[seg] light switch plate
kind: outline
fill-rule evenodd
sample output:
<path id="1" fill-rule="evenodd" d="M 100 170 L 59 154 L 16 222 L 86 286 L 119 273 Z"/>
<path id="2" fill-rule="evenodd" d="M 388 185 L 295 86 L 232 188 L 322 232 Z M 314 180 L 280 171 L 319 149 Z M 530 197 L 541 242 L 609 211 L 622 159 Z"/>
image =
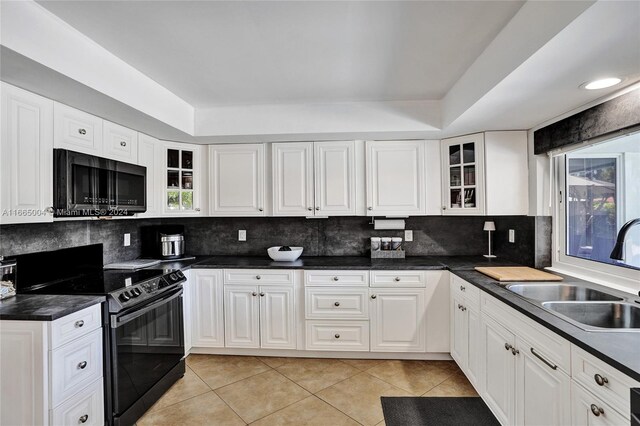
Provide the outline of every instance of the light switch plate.
<path id="1" fill-rule="evenodd" d="M 246 230 L 239 230 L 238 233 L 238 241 L 246 241 L 247 236 L 246 235 Z"/>
<path id="2" fill-rule="evenodd" d="M 124 245 L 125 247 L 130 246 L 130 233 L 125 233 L 124 236 Z"/>
<path id="3" fill-rule="evenodd" d="M 411 230 L 405 230 L 404 233 L 404 239 L 406 242 L 410 242 L 413 241 L 413 231 Z"/>
<path id="4" fill-rule="evenodd" d="M 515 241 L 515 230 L 511 229 L 509 229 L 509 241 L 510 243 L 514 243 Z"/>

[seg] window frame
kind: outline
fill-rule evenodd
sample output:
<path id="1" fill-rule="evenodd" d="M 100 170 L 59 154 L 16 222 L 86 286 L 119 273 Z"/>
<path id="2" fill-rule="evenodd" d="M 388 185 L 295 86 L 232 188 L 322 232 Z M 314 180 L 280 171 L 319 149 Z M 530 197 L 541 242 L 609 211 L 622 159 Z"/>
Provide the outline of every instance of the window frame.
<path id="1" fill-rule="evenodd" d="M 629 267 L 604 263 L 566 254 L 567 242 L 568 237 L 566 199 L 568 192 L 566 174 L 568 162 L 572 155 L 584 148 L 616 139 L 616 137 L 609 137 L 596 142 L 581 144 L 573 148 L 550 153 L 551 158 L 552 196 L 552 218 L 553 222 L 552 253 L 552 270 L 564 272 L 624 290 L 636 293 L 640 290 L 640 270 Z M 579 157 L 606 158 L 616 158 L 616 192 L 618 199 L 622 200 L 625 194 L 624 181 L 624 153 L 603 154 L 598 152 L 597 154 L 584 154 Z M 622 208 L 616 208 L 618 224 L 622 226 L 624 218 Z"/>

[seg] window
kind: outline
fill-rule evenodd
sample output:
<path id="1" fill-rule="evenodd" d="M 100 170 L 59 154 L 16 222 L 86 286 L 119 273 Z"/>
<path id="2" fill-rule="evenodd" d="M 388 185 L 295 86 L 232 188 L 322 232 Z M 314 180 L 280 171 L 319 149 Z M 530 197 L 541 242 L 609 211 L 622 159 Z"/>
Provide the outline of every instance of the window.
<path id="1" fill-rule="evenodd" d="M 620 230 L 626 222 L 640 217 L 640 132 L 577 149 L 558 156 L 555 163 L 558 170 L 557 178 L 558 200 L 556 208 L 556 215 L 558 236 L 556 241 L 558 253 L 556 260 L 560 263 L 608 273 L 619 273 L 623 276 L 636 277 L 640 276 L 635 269 L 640 269 L 640 226 L 636 226 L 628 232 L 625 240 L 623 261 L 616 260 L 609 258 Z"/>

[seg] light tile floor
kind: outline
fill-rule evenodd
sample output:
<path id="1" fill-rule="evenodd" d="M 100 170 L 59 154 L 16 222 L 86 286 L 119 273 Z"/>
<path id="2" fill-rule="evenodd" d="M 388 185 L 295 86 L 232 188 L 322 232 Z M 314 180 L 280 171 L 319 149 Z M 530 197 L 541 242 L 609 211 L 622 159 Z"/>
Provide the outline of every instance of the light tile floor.
<path id="1" fill-rule="evenodd" d="M 187 372 L 138 422 L 138 426 L 157 425 L 258 425 L 262 426 L 281 425 L 314 425 L 321 426 L 362 425 L 371 426 L 384 425 L 380 396 L 477 396 L 475 390 L 453 361 L 421 361 L 320 359 L 202 355 L 190 355 L 187 359 Z"/>

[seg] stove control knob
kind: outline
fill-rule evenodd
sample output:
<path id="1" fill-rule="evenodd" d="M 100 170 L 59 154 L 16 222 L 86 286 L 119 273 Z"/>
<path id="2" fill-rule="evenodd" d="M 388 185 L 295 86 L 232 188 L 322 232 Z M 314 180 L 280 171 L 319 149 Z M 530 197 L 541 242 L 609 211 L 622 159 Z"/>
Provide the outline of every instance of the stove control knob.
<path id="1" fill-rule="evenodd" d="M 119 298 L 122 302 L 126 302 L 130 300 L 131 298 L 131 296 L 127 293 L 129 292 L 124 292 L 120 294 Z"/>
<path id="2" fill-rule="evenodd" d="M 137 288 L 135 288 L 131 290 L 131 296 L 135 298 L 141 295 L 141 291 Z"/>
<path id="3" fill-rule="evenodd" d="M 185 278 L 185 277 L 181 270 L 177 270 L 179 271 L 176 271 L 176 275 L 181 279 Z"/>
<path id="4" fill-rule="evenodd" d="M 175 275 L 177 274 L 173 273 L 169 275 L 169 277 L 170 281 L 174 282 L 178 280 L 179 278 Z"/>

